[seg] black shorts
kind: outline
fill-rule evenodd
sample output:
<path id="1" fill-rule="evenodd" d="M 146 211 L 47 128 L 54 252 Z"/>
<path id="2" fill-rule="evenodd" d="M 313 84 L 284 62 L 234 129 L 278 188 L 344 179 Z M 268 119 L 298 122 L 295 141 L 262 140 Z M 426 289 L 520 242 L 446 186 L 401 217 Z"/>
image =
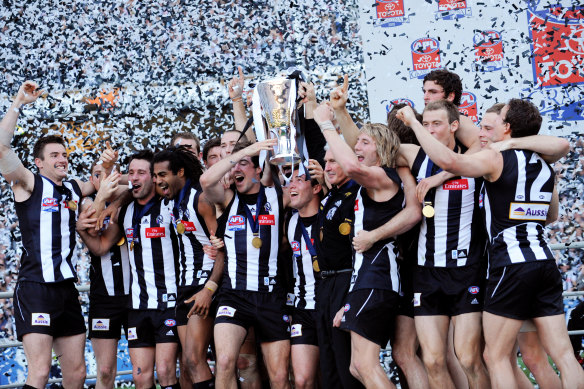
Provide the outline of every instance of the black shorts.
<path id="1" fill-rule="evenodd" d="M 392 291 L 379 289 L 359 289 L 348 294 L 345 306 L 345 312 L 341 321 L 341 329 L 350 330 L 377 344 L 383 349 L 387 344 L 391 333 L 393 333 L 395 319 L 398 309 L 399 297 L 398 293 Z"/>
<path id="2" fill-rule="evenodd" d="M 316 314 L 315 310 L 310 310 L 294 308 L 292 312 L 292 316 L 290 336 L 291 344 L 305 344 L 318 346 L 318 342 L 316 324 Z"/>
<path id="3" fill-rule="evenodd" d="M 287 313 L 286 301 L 286 297 L 284 293 L 276 292 L 258 292 L 246 291 L 222 290 L 218 297 L 218 306 L 215 320 L 215 324 L 222 323 L 228 323 L 238 325 L 245 328 L 254 327 L 256 339 L 260 342 L 268 342 L 286 340 L 290 339 L 290 318 Z"/>
<path id="4" fill-rule="evenodd" d="M 187 315 L 193 306 L 195 302 L 194 301 L 187 304 L 183 301 L 187 300 L 200 291 L 206 286 L 204 285 L 194 285 L 196 286 L 178 287 L 178 297 L 175 309 L 177 325 L 179 326 L 183 326 L 188 324 L 188 320 Z M 211 317 L 215 315 L 217 307 L 217 302 L 216 295 L 212 296 L 212 300 L 208 315 Z"/>
<path id="5" fill-rule="evenodd" d="M 82 334 L 86 332 L 85 321 L 83 317 L 79 300 L 79 294 L 72 280 L 56 283 L 41 283 L 30 281 L 19 281 L 16 286 L 14 297 L 14 315 L 18 341 L 22 340 L 23 335 L 30 333 L 37 333 L 50 335 L 54 338 Z"/>
<path id="6" fill-rule="evenodd" d="M 89 325 L 89 338 L 112 339 L 120 339 L 122 326 L 127 334 L 128 324 L 129 296 L 107 297 L 94 297 L 90 296 L 89 313 L 88 323 Z"/>
<path id="7" fill-rule="evenodd" d="M 564 314 L 562 298 L 563 287 L 560 273 L 553 259 L 544 261 L 537 261 L 511 265 L 500 268 L 490 269 L 489 279 L 487 284 L 484 310 L 493 314 L 519 320 L 555 315 Z"/>
<path id="8" fill-rule="evenodd" d="M 128 327 L 127 336 L 129 348 L 152 347 L 159 343 L 178 343 L 177 327 L 175 317 L 174 308 L 170 308 L 165 310 L 137 310 L 133 309 L 128 312 Z"/>
<path id="9" fill-rule="evenodd" d="M 484 275 L 483 266 L 479 262 L 469 266 L 448 268 L 436 268 L 416 266 L 414 270 L 414 283 L 413 287 L 414 295 L 413 307 L 415 316 L 433 316 L 442 315 L 450 317 L 473 312 L 481 312 L 483 307 L 484 291 Z"/>
<path id="10" fill-rule="evenodd" d="M 415 317 L 414 316 L 413 299 L 413 269 L 414 265 L 413 261 L 407 260 L 400 261 L 400 265 L 399 269 L 401 286 L 401 292 L 399 299 L 398 315 L 407 316 L 411 318 Z"/>

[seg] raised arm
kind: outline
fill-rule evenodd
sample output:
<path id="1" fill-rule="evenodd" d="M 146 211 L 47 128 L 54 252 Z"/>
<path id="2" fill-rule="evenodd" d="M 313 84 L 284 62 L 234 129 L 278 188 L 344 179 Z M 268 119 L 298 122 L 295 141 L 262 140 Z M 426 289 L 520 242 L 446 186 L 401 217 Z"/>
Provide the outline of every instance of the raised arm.
<path id="1" fill-rule="evenodd" d="M 44 91 L 40 90 L 37 84 L 32 81 L 25 81 L 19 89 L 17 95 L 5 116 L 0 123 L 0 173 L 10 184 L 14 193 L 15 201 L 24 201 L 29 198 L 34 186 L 34 176 L 32 172 L 26 168 L 11 147 L 11 143 L 19 114 L 21 106 L 34 102 Z"/>
<path id="2" fill-rule="evenodd" d="M 89 250 L 95 255 L 100 256 L 105 255 L 113 245 L 117 243 L 122 237 L 122 232 L 117 222 L 118 221 L 111 220 L 102 234 L 96 235 L 88 231 L 93 229 L 97 222 L 97 220 L 94 216 L 95 210 L 89 206 L 88 208 L 80 213 L 78 218 L 76 227 L 77 231 Z"/>
<path id="3" fill-rule="evenodd" d="M 468 149 L 466 153 L 474 153 L 480 151 L 481 147 L 480 145 L 479 134 L 480 128 L 469 118 L 461 114 L 459 120 L 459 126 L 455 133 L 456 138 Z"/>
<path id="4" fill-rule="evenodd" d="M 433 162 L 444 170 L 446 170 L 456 175 L 471 177 L 479 177 L 484 176 L 487 180 L 492 181 L 496 180 L 499 176 L 502 170 L 503 164 L 503 159 L 501 153 L 491 149 L 486 149 L 474 154 L 459 154 L 454 152 L 434 138 L 417 120 L 411 107 L 407 106 L 398 111 L 397 117 L 401 120 L 408 126 L 413 129 L 421 146 Z"/>
<path id="5" fill-rule="evenodd" d="M 348 100 L 348 75 L 345 74 L 343 85 L 332 91 L 330 95 L 330 103 L 334 110 L 336 118 L 336 120 L 340 127 L 344 138 L 347 144 L 353 149 L 357 141 L 359 130 L 358 128 L 352 119 L 346 107 L 346 104 Z"/>
<path id="6" fill-rule="evenodd" d="M 207 199 L 216 204 L 227 206 L 233 195 L 229 189 L 225 189 L 221 181 L 225 174 L 229 172 L 234 165 L 246 156 L 254 156 L 259 154 L 261 150 L 271 150 L 277 143 L 277 139 L 270 139 L 259 142 L 257 142 L 233 154 L 229 155 L 215 164 L 200 177 L 200 183 L 204 192 L 206 193 Z"/>
<path id="7" fill-rule="evenodd" d="M 378 166 L 367 166 L 359 162 L 358 158 L 351 148 L 340 136 L 332 123 L 333 117 L 333 110 L 328 104 L 321 104 L 314 112 L 315 120 L 323 132 L 323 134 L 336 160 L 341 166 L 347 175 L 363 186 L 372 189 L 379 189 L 386 188 L 388 184 L 387 176 L 383 170 Z"/>
<path id="8" fill-rule="evenodd" d="M 501 151 L 509 149 L 523 149 L 533 151 L 537 153 L 548 163 L 553 163 L 564 157 L 570 151 L 570 143 L 565 139 L 556 136 L 540 135 L 534 135 L 517 138 L 510 138 L 490 145 L 491 148 Z"/>
<path id="9" fill-rule="evenodd" d="M 241 133 L 244 129 L 247 121 L 247 117 L 243 100 L 243 94 L 245 78 L 241 66 L 238 66 L 238 76 L 234 76 L 230 81 L 228 85 L 228 91 L 233 107 L 233 112 L 235 125 L 235 129 Z M 255 134 L 251 126 L 246 133 L 247 138 L 252 142 L 256 142 Z"/>

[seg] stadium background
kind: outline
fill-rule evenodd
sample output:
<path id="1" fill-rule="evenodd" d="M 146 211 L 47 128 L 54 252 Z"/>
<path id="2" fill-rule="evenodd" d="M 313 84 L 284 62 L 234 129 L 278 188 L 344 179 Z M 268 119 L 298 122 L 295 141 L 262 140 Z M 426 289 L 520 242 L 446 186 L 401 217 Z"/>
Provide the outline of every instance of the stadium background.
<path id="1" fill-rule="evenodd" d="M 0 10 L 0 112 L 5 113 L 20 84 L 27 79 L 36 80 L 49 95 L 23 110 L 13 144 L 29 166 L 34 167 L 31 156 L 32 144 L 43 133 L 63 133 L 69 144 L 71 177 L 87 177 L 89 164 L 99 155 L 99 148 L 107 138 L 120 153 L 122 165 L 133 151 L 144 148 L 158 149 L 167 145 L 171 132 L 192 130 L 204 140 L 232 127 L 231 106 L 225 85 L 242 65 L 246 78 L 246 92 L 256 83 L 292 66 L 303 68 L 316 87 L 318 100 L 325 99 L 344 73 L 349 74 L 350 90 L 349 110 L 357 121 L 381 121 L 393 102 L 406 99 L 419 110 L 423 107 L 420 78 L 432 68 L 445 67 L 462 75 L 465 93 L 462 110 L 479 121 L 481 112 L 497 101 L 519 96 L 533 98 L 546 118 L 544 132 L 568 137 L 572 145 L 571 153 L 556 165 L 561 202 L 560 220 L 550 231 L 551 242 L 582 241 L 583 146 L 580 134 L 584 116 L 584 13 L 576 0 L 552 1 L 434 0 L 260 1 L 119 1 L 107 0 L 21 1 L 3 0 Z M 0 179 L 0 290 L 13 290 L 20 256 L 20 236 L 8 182 Z M 24 355 L 20 349 L 6 349 L 0 357 L 0 384 L 24 381 Z M 584 272 L 580 250 L 557 251 L 568 289 Z M 7 339 L 14 337 L 11 300 L 5 300 L 0 315 L 0 335 Z M 78 248 L 80 284 L 88 283 L 88 257 L 80 244 Z M 92 357 L 88 355 L 88 372 L 95 372 Z"/>

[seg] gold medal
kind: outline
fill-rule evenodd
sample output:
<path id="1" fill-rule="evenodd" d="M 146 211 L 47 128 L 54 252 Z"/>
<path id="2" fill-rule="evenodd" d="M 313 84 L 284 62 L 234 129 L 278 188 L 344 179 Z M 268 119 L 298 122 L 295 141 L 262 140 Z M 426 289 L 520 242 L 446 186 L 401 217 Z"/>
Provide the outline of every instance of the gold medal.
<path id="1" fill-rule="evenodd" d="M 323 226 L 322 228 L 321 226 L 319 236 L 320 236 L 320 240 L 322 243 L 324 235 L 323 230 Z"/>
<path id="2" fill-rule="evenodd" d="M 254 238 L 252 240 L 252 245 L 253 247 L 258 249 L 261 248 L 262 244 L 262 240 L 258 236 L 254 236 Z"/>
<path id="3" fill-rule="evenodd" d="M 176 228 L 178 233 L 180 234 L 184 234 L 186 230 L 186 229 L 185 225 L 181 222 L 178 222 Z"/>
<path id="4" fill-rule="evenodd" d="M 316 258 L 315 256 L 312 263 L 313 269 L 316 272 L 320 272 L 319 264 L 317 259 Z"/>
<path id="5" fill-rule="evenodd" d="M 73 211 L 76 211 L 78 207 L 76 202 L 72 200 L 69 200 L 67 203 L 69 209 Z"/>
<path id="6" fill-rule="evenodd" d="M 348 235 L 351 231 L 351 226 L 348 222 L 344 222 L 340 224 L 338 228 L 341 235 Z"/>
<path id="7" fill-rule="evenodd" d="M 117 246 L 122 246 L 125 242 L 125 237 L 122 236 L 120 240 L 117 242 Z"/>
<path id="8" fill-rule="evenodd" d="M 134 243 L 133 240 L 130 244 L 130 251 L 133 251 L 134 247 Z"/>
<path id="9" fill-rule="evenodd" d="M 431 202 L 425 202 L 424 205 L 422 212 L 425 217 L 427 218 L 431 218 L 434 216 L 435 212 L 435 211 L 432 205 L 431 206 Z"/>

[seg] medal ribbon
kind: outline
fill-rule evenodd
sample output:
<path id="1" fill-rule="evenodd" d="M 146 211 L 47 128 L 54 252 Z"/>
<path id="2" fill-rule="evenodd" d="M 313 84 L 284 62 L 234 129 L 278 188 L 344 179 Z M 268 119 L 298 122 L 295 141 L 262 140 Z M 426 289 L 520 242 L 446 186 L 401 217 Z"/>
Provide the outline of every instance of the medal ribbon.
<path id="1" fill-rule="evenodd" d="M 135 242 L 139 242 L 139 241 L 136 237 L 137 232 L 139 235 L 139 231 L 138 229 L 141 224 L 141 220 L 144 215 L 151 209 L 157 199 L 155 195 L 142 209 L 138 216 L 137 213 L 137 207 L 135 206 L 134 208 L 132 220 L 133 232 L 132 242 L 137 241 Z"/>
<path id="2" fill-rule="evenodd" d="M 253 234 L 258 234 L 259 228 L 259 220 L 260 208 L 262 203 L 265 196 L 265 188 L 262 184 L 260 187 L 260 191 L 258 195 L 256 204 L 256 208 L 255 212 L 256 214 L 254 219 L 249 208 L 245 202 L 243 202 L 244 209 L 246 213 L 246 216 L 249 221 L 249 224 Z"/>
<path id="3" fill-rule="evenodd" d="M 313 245 L 307 230 L 299 216 L 298 224 L 300 225 L 301 231 L 307 247 L 309 252 L 313 258 L 314 259 L 317 255 L 317 253 Z"/>
<path id="4" fill-rule="evenodd" d="M 182 221 L 182 216 L 181 212 L 183 211 L 183 201 L 185 197 L 186 192 L 190 189 L 191 185 L 191 183 L 190 179 L 187 179 L 184 186 L 183 187 L 180 192 L 178 198 L 178 200 L 175 204 L 174 211 L 176 212 L 176 216 L 180 216 L 180 220 Z M 177 204 L 178 202 L 178 207 L 177 209 Z M 175 223 L 176 225 L 176 221 L 175 219 Z"/>
<path id="5" fill-rule="evenodd" d="M 59 205 L 64 195 L 66 201 L 71 201 L 73 197 L 71 190 L 64 185 L 59 186 L 56 184 L 50 179 L 42 175 L 40 176 L 46 179 L 52 184 L 59 194 Z"/>

